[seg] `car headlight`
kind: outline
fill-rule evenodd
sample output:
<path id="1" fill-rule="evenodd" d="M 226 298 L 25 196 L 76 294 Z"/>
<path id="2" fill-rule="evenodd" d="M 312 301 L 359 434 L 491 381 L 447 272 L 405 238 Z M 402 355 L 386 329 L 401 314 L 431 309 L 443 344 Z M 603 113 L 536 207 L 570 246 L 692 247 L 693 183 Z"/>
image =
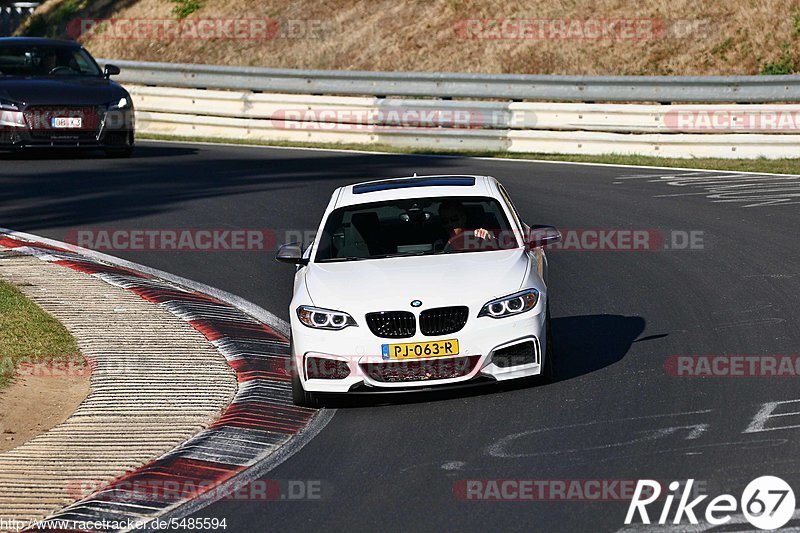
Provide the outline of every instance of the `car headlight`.
<path id="1" fill-rule="evenodd" d="M 122 109 L 126 109 L 130 107 L 131 103 L 130 99 L 126 97 L 121 97 L 117 102 L 109 104 L 108 109 L 111 110 Z"/>
<path id="2" fill-rule="evenodd" d="M 0 110 L 17 111 L 19 111 L 19 108 L 17 104 L 11 101 L 3 99 L 0 99 Z"/>
<path id="3" fill-rule="evenodd" d="M 19 109 L 20 106 L 14 102 L 9 100 L 0 99 L 0 127 L 5 128 L 11 127 L 14 128 L 25 128 L 26 125 L 23 113 Z"/>
<path id="4" fill-rule="evenodd" d="M 341 330 L 349 326 L 357 326 L 355 320 L 348 314 L 344 312 L 307 306 L 300 306 L 297 310 L 298 317 L 301 323 L 308 327 L 316 329 L 337 330 Z"/>
<path id="5" fill-rule="evenodd" d="M 519 314 L 533 309 L 537 304 L 539 297 L 539 291 L 536 289 L 530 289 L 493 300 L 485 304 L 478 315 L 478 317 L 487 316 L 494 318 L 502 318 Z"/>

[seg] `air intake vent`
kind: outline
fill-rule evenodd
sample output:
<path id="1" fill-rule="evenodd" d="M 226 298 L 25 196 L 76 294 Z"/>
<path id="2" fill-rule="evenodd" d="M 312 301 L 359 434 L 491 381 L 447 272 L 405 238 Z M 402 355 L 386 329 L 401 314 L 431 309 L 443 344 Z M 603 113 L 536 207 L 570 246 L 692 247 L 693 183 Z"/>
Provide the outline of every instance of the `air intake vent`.
<path id="1" fill-rule="evenodd" d="M 492 357 L 492 361 L 497 367 L 505 368 L 534 363 L 539 363 L 539 353 L 538 342 L 530 341 L 517 344 L 495 351 Z"/>

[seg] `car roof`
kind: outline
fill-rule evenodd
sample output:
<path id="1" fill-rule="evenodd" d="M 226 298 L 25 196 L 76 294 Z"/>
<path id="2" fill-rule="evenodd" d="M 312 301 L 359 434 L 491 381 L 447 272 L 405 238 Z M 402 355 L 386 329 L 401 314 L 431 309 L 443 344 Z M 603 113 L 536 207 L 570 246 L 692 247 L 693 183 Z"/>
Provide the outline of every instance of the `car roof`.
<path id="1" fill-rule="evenodd" d="M 29 45 L 32 46 L 36 45 L 45 46 L 58 46 L 75 48 L 79 48 L 82 46 L 79 42 L 68 40 L 51 39 L 34 37 L 0 37 L 0 45 L 9 44 Z"/>
<path id="2" fill-rule="evenodd" d="M 496 180 L 489 176 L 461 175 L 431 175 L 419 176 L 415 175 L 411 177 L 394 178 L 363 182 L 350 185 L 338 189 L 338 197 L 334 208 L 345 206 L 399 199 L 427 197 L 470 196 L 497 197 Z"/>

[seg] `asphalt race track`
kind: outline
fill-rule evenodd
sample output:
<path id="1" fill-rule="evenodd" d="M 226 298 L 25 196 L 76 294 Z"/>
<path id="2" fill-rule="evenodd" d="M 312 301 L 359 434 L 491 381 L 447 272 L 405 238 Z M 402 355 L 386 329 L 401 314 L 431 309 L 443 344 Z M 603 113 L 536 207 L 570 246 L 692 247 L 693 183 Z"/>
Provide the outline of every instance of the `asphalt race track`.
<path id="1" fill-rule="evenodd" d="M 762 475 L 778 475 L 797 488 L 800 481 L 800 377 L 675 377 L 672 356 L 800 355 L 800 208 L 800 178 L 451 158 L 141 142 L 132 160 L 115 160 L 67 154 L 0 157 L 0 225 L 61 240 L 76 229 L 269 229 L 314 230 L 335 186 L 368 179 L 419 174 L 491 174 L 502 180 L 526 221 L 576 230 L 647 230 L 653 250 L 565 250 L 549 252 L 554 339 L 560 359 L 558 383 L 415 397 L 369 398 L 341 404 L 329 425 L 308 445 L 268 475 L 271 479 L 320 482 L 322 498 L 297 501 L 220 501 L 197 512 L 197 517 L 226 517 L 229 531 L 312 529 L 337 530 L 440 530 L 615 531 L 623 528 L 628 501 L 593 501 L 574 495 L 566 501 L 464 501 L 465 480 L 634 480 L 646 478 L 664 481 L 696 479 L 711 497 L 728 492 L 738 498 L 747 482 Z M 294 270 L 274 262 L 272 251 L 169 252 L 165 251 L 110 251 L 115 255 L 231 291 L 286 319 Z M 695 236 L 694 249 L 684 249 L 686 234 Z M 661 504 L 651 508 L 651 519 L 658 520 Z"/>

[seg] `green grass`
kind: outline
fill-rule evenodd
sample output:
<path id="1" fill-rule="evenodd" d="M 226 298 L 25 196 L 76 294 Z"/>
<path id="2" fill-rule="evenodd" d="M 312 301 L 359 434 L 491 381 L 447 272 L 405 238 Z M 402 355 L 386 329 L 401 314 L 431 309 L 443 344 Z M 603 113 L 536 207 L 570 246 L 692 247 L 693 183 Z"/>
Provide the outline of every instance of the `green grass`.
<path id="1" fill-rule="evenodd" d="M 84 361 L 80 354 L 75 340 L 69 332 L 55 319 L 22 294 L 18 288 L 0 280 L 0 387 L 6 387 L 12 380 L 20 363 L 33 362 L 37 364 L 46 364 L 50 362 L 71 364 L 73 368 L 80 368 Z"/>
<path id="2" fill-rule="evenodd" d="M 800 8 L 796 7 L 791 10 L 790 14 L 793 30 L 791 38 L 794 42 L 783 42 L 780 46 L 780 54 L 777 60 L 773 61 L 767 61 L 762 64 L 761 71 L 761 75 L 781 75 L 796 74 L 800 72 L 800 68 L 796 51 L 796 40 L 800 35 Z"/>
<path id="3" fill-rule="evenodd" d="M 173 8 L 173 14 L 179 19 L 183 19 L 202 8 L 202 0 L 169 0 L 175 5 Z"/>
<path id="4" fill-rule="evenodd" d="M 800 7 L 796 7 L 796 8 L 792 10 L 791 14 L 792 22 L 794 30 L 794 37 L 800 36 Z"/>
<path id="5" fill-rule="evenodd" d="M 792 52 L 789 43 L 784 43 L 781 47 L 781 55 L 775 62 L 765 62 L 762 67 L 761 72 L 762 75 L 785 75 L 794 74 L 797 70 L 797 64 L 792 56 Z"/>
<path id="6" fill-rule="evenodd" d="M 248 145 L 369 151 L 405 154 L 462 156 L 467 157 L 485 157 L 577 162 L 599 163 L 617 165 L 674 167 L 749 172 L 757 172 L 787 174 L 800 174 L 800 158 L 768 159 L 674 158 L 614 154 L 598 155 L 568 154 L 520 153 L 488 151 L 471 151 L 407 149 L 378 144 L 372 145 L 333 143 L 320 143 L 224 139 L 201 137 L 182 137 L 153 134 L 137 134 L 137 139 L 164 140 L 174 140 L 190 142 L 205 142 Z"/>

